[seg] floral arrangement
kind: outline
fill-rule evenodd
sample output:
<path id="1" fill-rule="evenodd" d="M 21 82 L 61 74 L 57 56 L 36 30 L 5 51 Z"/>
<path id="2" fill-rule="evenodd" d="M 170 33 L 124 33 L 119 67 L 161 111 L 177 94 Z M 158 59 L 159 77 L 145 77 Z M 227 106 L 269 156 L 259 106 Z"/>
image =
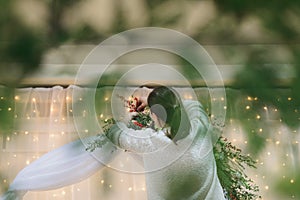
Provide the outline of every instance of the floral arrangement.
<path id="1" fill-rule="evenodd" d="M 132 96 L 131 95 L 127 101 L 124 97 L 119 97 L 124 100 L 125 106 L 128 110 L 129 112 L 134 113 L 135 113 L 132 117 L 128 124 L 128 128 L 133 128 L 131 129 L 139 130 L 143 128 L 152 127 L 153 127 L 153 123 L 151 118 L 150 115 L 150 111 L 149 107 L 145 107 L 142 111 L 139 112 L 137 109 L 138 105 L 138 101 L 137 97 Z"/>
<path id="2" fill-rule="evenodd" d="M 124 102 L 124 107 L 128 109 L 127 110 L 128 112 L 133 114 L 127 125 L 128 128 L 131 128 L 135 130 L 140 130 L 144 128 L 154 128 L 152 119 L 151 119 L 150 115 L 150 111 L 149 107 L 145 107 L 140 113 L 137 109 L 138 105 L 138 100 L 136 97 L 130 96 L 129 99 L 125 99 L 122 95 L 118 97 Z M 109 131 L 112 125 L 114 125 L 117 121 L 113 118 L 108 118 L 110 119 L 106 119 L 103 121 L 104 125 L 102 127 L 104 134 L 98 134 L 98 137 L 94 141 L 89 143 L 87 148 L 85 149 L 88 151 L 93 152 L 96 148 L 100 148 L 107 142 L 106 137 L 102 136 L 108 134 Z"/>
<path id="3" fill-rule="evenodd" d="M 239 149 L 233 145 L 225 138 L 221 136 L 217 141 L 213 148 L 214 156 L 216 161 L 218 177 L 224 191 L 224 195 L 226 199 L 231 200 L 255 200 L 261 197 L 256 194 L 260 191 L 259 190 L 258 186 L 246 175 L 245 171 L 246 167 L 256 168 L 256 162 L 249 156 L 243 155 L 241 149 Z M 123 98 L 125 97 L 120 97 L 124 102 L 128 112 L 133 113 L 132 117 L 127 126 L 128 127 L 136 130 L 140 130 L 144 128 L 154 128 L 152 120 L 150 116 L 150 110 L 147 106 L 143 111 L 139 112 L 137 109 L 138 103 L 138 99 L 132 96 L 128 99 Z M 91 143 L 87 150 L 92 151 L 103 146 L 106 141 L 103 137 L 100 137 Z M 104 120 L 103 130 L 105 134 L 107 134 L 111 126 L 117 122 L 113 118 Z"/>

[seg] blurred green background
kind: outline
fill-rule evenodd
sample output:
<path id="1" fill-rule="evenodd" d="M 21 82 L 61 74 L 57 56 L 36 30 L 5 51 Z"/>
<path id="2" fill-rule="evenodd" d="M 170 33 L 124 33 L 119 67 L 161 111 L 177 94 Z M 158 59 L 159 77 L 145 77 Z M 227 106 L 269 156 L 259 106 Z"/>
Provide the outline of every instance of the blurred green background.
<path id="1" fill-rule="evenodd" d="M 9 111 L 14 107 L 14 89 L 32 85 L 23 83 L 25 79 L 40 69 L 50 53 L 64 45 L 95 45 L 112 35 L 132 28 L 152 26 L 170 28 L 186 34 L 207 47 L 217 65 L 241 66 L 232 79 L 226 83 L 228 119 L 238 120 L 245 132 L 248 143 L 246 151 L 257 157 L 264 148 L 267 138 L 272 138 L 272 127 L 267 121 L 269 116 L 262 114 L 266 108 L 274 108 L 279 110 L 273 116 L 289 128 L 293 134 L 299 135 L 300 105 L 300 47 L 299 43 L 300 23 L 300 1 L 294 0 L 285 1 L 279 0 L 266 1 L 256 0 L 204 0 L 200 1 L 192 0 L 170 0 L 166 1 L 156 0 L 133 0 L 129 1 L 107 0 L 0 0 L 0 97 L 0 129 L 0 133 L 4 136 L 9 135 L 12 128 L 13 113 Z M 300 189 L 299 170 L 290 170 L 289 176 L 293 178 L 293 185 L 289 179 L 279 179 L 276 183 L 279 193 L 291 197 L 300 198 Z M 194 73 L 186 69 L 187 75 L 192 77 Z M 294 150 L 299 152 L 298 144 Z M 247 99 L 247 104 L 243 103 Z"/>

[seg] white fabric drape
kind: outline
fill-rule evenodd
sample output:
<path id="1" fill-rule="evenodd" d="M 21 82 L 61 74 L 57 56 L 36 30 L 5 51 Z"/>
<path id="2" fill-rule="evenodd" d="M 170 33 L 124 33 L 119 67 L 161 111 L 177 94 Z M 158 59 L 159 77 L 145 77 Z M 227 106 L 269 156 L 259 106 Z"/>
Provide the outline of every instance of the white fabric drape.
<path id="1" fill-rule="evenodd" d="M 14 181 L 10 186 L 9 191 L 0 199 L 3 200 L 22 199 L 24 194 L 28 191 L 46 190 L 50 190 L 59 188 L 73 184 L 83 180 L 87 178 L 103 167 L 103 165 L 87 152 L 85 148 L 80 140 L 76 140 L 76 141 L 63 146 L 48 153 L 31 164 L 25 168 L 20 172 L 18 174 Z"/>

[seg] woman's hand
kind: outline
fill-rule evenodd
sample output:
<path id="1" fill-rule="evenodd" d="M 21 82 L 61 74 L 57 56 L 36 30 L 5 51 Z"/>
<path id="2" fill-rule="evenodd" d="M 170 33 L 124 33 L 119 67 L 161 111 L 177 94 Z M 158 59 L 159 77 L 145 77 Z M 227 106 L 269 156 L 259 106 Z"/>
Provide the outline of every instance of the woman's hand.
<path id="1" fill-rule="evenodd" d="M 145 87 L 141 87 L 143 88 L 139 88 L 133 93 L 133 97 L 134 96 L 138 98 L 137 111 L 141 111 L 148 105 L 147 100 L 147 99 L 149 95 L 152 91 L 154 89 L 152 89 Z"/>
<path id="2" fill-rule="evenodd" d="M 137 111 L 141 111 L 148 105 L 147 102 L 147 98 L 143 97 L 139 97 L 141 98 L 138 98 Z"/>

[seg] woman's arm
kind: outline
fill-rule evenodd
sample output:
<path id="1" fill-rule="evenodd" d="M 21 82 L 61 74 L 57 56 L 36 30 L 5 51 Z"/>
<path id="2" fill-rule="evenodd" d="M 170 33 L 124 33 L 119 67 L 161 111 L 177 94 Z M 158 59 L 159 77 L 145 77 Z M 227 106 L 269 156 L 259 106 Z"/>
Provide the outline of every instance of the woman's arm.
<path id="1" fill-rule="evenodd" d="M 208 129 L 210 124 L 208 116 L 204 109 L 202 105 L 199 101 L 191 100 L 184 100 L 183 103 L 185 109 L 190 121 L 192 130 L 190 134 L 192 134 L 194 136 L 193 134 L 204 134 L 206 133 Z"/>
<path id="2" fill-rule="evenodd" d="M 166 136 L 162 130 L 157 132 L 152 129 L 148 128 L 140 130 L 136 130 L 129 128 L 123 123 L 120 122 L 114 125 L 113 125 L 108 134 L 108 138 L 116 145 L 125 150 L 142 153 L 154 151 L 168 144 L 173 143 L 171 139 Z M 193 138 L 199 134 L 204 134 L 207 132 L 209 125 L 209 120 L 206 113 L 203 108 L 199 101 L 195 101 L 187 100 L 183 101 L 184 107 L 188 115 L 192 128 L 189 136 Z"/>
<path id="3" fill-rule="evenodd" d="M 161 148 L 166 145 L 172 142 L 161 130 L 157 132 L 152 129 L 148 128 L 140 130 L 136 130 L 129 128 L 128 129 L 124 123 L 118 123 L 112 127 L 107 135 L 110 140 L 116 145 L 125 150 L 126 150 L 138 153 L 145 153 L 154 151 Z"/>

